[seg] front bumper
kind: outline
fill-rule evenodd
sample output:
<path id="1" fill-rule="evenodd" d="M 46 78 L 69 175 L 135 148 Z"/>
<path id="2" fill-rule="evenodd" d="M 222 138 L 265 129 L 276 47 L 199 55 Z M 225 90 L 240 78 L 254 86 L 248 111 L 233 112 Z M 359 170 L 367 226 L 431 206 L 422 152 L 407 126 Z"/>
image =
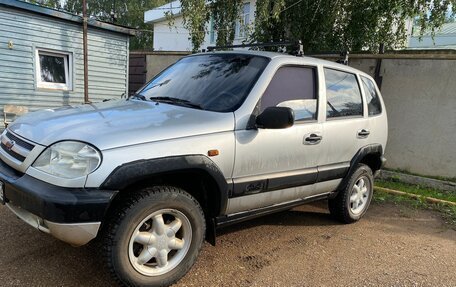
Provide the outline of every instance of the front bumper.
<path id="1" fill-rule="evenodd" d="M 97 236 L 99 228 L 111 201 L 117 191 L 107 190 L 76 188 L 68 188 L 52 185 L 34 178 L 26 174 L 21 174 L 10 167 L 0 160 L 0 180 L 4 185 L 4 194 L 6 205 L 22 220 L 36 228 L 44 232 L 48 233 L 61 240 L 76 246 L 84 245 Z"/>
<path id="2" fill-rule="evenodd" d="M 6 206 L 19 218 L 33 227 L 45 233 L 50 234 L 56 238 L 74 246 L 81 246 L 86 244 L 96 237 L 100 226 L 102 222 L 84 223 L 62 224 L 49 221 L 43 219 L 25 210 L 10 203 L 6 203 Z"/>

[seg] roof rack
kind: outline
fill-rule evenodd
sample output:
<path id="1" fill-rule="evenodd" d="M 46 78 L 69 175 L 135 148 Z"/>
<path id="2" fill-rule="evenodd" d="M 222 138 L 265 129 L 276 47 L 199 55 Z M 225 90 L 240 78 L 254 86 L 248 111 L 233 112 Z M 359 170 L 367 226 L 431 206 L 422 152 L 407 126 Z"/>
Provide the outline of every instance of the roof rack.
<path id="1" fill-rule="evenodd" d="M 208 46 L 206 51 L 211 52 L 217 50 L 222 50 L 238 48 L 254 48 L 275 47 L 279 48 L 282 47 L 293 47 L 291 54 L 298 56 L 302 56 L 304 55 L 303 46 L 301 41 L 289 41 L 285 42 L 272 42 L 262 43 L 242 44 L 238 45 L 216 46 Z"/>
<path id="2" fill-rule="evenodd" d="M 349 57 L 349 51 L 344 51 L 340 53 L 340 59 L 335 62 L 345 65 L 349 66 L 348 65 Z"/>

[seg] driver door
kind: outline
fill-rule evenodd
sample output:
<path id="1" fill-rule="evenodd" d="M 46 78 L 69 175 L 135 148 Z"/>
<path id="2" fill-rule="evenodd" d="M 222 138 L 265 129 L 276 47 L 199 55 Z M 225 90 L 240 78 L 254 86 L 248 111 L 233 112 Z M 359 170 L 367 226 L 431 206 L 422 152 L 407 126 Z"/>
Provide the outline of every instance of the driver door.
<path id="1" fill-rule="evenodd" d="M 249 129 L 235 131 L 236 145 L 235 165 L 233 175 L 234 188 L 232 196 L 228 204 L 228 214 L 259 208 L 307 197 L 315 194 L 315 184 L 317 177 L 318 158 L 321 154 L 322 125 L 317 120 L 318 101 L 317 88 L 317 68 L 306 66 L 282 66 L 276 72 L 258 104 L 260 113 L 268 107 L 279 106 L 290 107 L 295 113 L 295 123 L 292 127 L 284 129 Z"/>

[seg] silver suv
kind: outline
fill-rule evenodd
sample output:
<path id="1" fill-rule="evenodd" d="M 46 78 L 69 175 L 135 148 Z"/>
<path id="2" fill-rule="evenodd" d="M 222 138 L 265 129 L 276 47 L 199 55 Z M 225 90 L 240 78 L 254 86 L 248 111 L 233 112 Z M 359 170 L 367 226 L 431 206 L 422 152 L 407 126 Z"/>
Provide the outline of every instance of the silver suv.
<path id="1" fill-rule="evenodd" d="M 298 57 L 274 53 L 246 52 L 211 52 L 185 57 L 162 72 L 130 98 L 80 106 L 40 111 L 21 117 L 7 128 L 1 136 L 0 160 L 1 201 L 22 220 L 40 230 L 75 246 L 81 246 L 96 238 L 102 244 L 107 265 L 118 283 L 129 286 L 168 286 L 183 277 L 196 260 L 204 239 L 214 242 L 217 228 L 258 216 L 288 209 L 314 200 L 328 200 L 330 213 L 336 219 L 345 223 L 357 221 L 365 214 L 373 195 L 373 174 L 383 166 L 385 145 L 387 140 L 387 116 L 379 90 L 370 76 L 350 67 L 307 57 Z"/>

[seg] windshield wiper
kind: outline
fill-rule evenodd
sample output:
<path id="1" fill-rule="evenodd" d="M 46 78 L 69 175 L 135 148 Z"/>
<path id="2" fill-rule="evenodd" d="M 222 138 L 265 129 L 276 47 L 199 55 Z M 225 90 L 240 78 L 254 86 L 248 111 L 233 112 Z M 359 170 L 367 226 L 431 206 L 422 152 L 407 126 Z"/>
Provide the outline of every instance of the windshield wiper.
<path id="1" fill-rule="evenodd" d="M 173 104 L 189 107 L 199 109 L 201 109 L 202 111 L 203 107 L 201 105 L 193 103 L 187 100 L 177 98 L 169 97 L 151 97 L 150 100 L 157 102 L 159 102 Z"/>
<path id="2" fill-rule="evenodd" d="M 162 82 L 156 84 L 152 86 L 147 88 L 147 90 L 142 89 L 141 91 L 143 91 L 147 92 L 147 91 L 157 87 L 160 87 L 167 84 L 172 80 L 169 79 Z M 141 100 L 146 101 L 146 97 L 140 92 L 138 93 L 137 93 L 132 96 L 127 98 L 128 99 L 132 98 L 136 98 Z"/>

